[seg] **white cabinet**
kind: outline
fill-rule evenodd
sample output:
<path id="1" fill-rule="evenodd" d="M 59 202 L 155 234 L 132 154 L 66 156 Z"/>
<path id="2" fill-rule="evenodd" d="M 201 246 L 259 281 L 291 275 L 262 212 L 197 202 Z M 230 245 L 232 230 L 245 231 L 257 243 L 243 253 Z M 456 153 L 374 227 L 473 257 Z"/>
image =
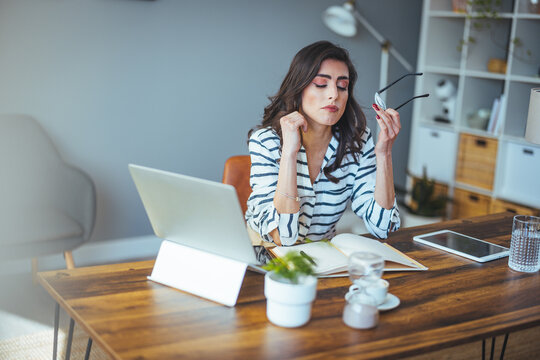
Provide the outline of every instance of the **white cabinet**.
<path id="1" fill-rule="evenodd" d="M 535 207 L 540 203 L 540 146 L 533 146 L 510 142 L 505 143 L 506 149 L 502 151 L 501 171 L 499 191 L 499 196 L 504 199 Z"/>
<path id="2" fill-rule="evenodd" d="M 451 182 L 454 177 L 455 162 L 456 156 L 457 134 L 451 131 L 439 129 L 431 127 L 421 126 L 418 130 L 418 136 L 416 152 L 417 153 L 410 169 L 415 174 L 422 174 L 424 166 L 428 171 L 428 176 L 440 182 L 445 183 Z"/>
<path id="3" fill-rule="evenodd" d="M 493 5 L 498 14 L 492 18 L 480 19 L 481 13 L 471 5 L 467 5 L 467 13 L 453 12 L 452 0 L 424 0 L 417 71 L 425 73 L 416 79 L 416 94 L 428 93 L 432 96 L 414 102 L 409 159 L 409 169 L 414 176 L 421 176 L 423 166 L 427 167 L 428 176 L 449 186 L 451 194 L 457 189 L 484 195 L 492 199 L 500 199 L 540 209 L 540 146 L 527 143 L 524 138 L 530 93 L 531 88 L 540 87 L 540 14 L 529 13 L 525 0 L 502 0 L 500 7 Z M 488 189 L 456 181 L 456 168 L 459 164 L 458 144 L 462 133 L 497 141 L 498 145 L 492 188 Z M 444 122 L 443 103 L 436 95 L 436 88 L 442 80 L 451 81 L 457 89 L 455 101 L 455 118 Z M 496 98 L 500 98 L 497 126 L 489 127 L 489 120 L 482 122 L 478 116 L 480 108 L 491 111 Z M 500 71 L 495 73 L 492 65 L 488 68 L 488 64 L 499 64 Z"/>

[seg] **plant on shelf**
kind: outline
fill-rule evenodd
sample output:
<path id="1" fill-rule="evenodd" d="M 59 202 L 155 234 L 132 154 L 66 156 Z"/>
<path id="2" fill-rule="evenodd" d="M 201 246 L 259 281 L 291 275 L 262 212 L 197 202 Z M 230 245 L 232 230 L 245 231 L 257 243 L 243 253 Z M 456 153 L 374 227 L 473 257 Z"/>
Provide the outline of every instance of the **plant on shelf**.
<path id="1" fill-rule="evenodd" d="M 404 207 L 410 214 L 428 217 L 444 217 L 446 214 L 446 206 L 450 198 L 444 194 L 437 193 L 436 188 L 436 184 L 434 180 L 428 178 L 425 166 L 423 169 L 423 176 L 415 181 L 410 192 L 404 190 L 396 187 L 397 192 L 404 195 L 410 195 L 411 202 L 408 204 L 402 201 L 400 205 Z"/>
<path id="2" fill-rule="evenodd" d="M 472 25 L 475 30 L 480 31 L 484 29 L 491 29 L 491 23 L 486 20 L 500 19 L 500 15 L 499 11 L 502 4 L 502 0 L 467 0 L 468 9 L 471 9 L 467 13 L 466 17 L 472 21 Z M 461 39 L 457 49 L 461 52 L 466 44 L 476 44 L 476 38 L 469 35 L 467 39 Z"/>
<path id="3" fill-rule="evenodd" d="M 315 276 L 315 261 L 307 255 L 294 251 L 290 251 L 285 256 L 273 259 L 262 268 L 269 271 L 265 276 L 264 291 L 267 302 L 267 317 L 273 324 L 284 327 L 296 327 L 301 326 L 307 323 L 311 316 L 311 307 L 316 295 L 317 283 L 317 277 Z"/>
<path id="4" fill-rule="evenodd" d="M 505 38 L 494 34 L 490 20 L 496 20 L 501 19 L 500 12 L 502 8 L 502 0 L 467 0 L 468 9 L 466 17 L 471 20 L 472 27 L 477 31 L 481 31 L 485 29 L 490 29 L 490 39 L 495 45 L 504 50 L 508 50 L 508 44 Z M 532 51 L 529 49 L 524 47 L 524 44 L 520 37 L 516 37 L 510 40 L 514 45 L 515 52 L 514 50 L 513 56 L 523 61 L 529 62 L 532 58 Z M 479 41 L 473 36 L 469 35 L 466 39 L 461 39 L 456 48 L 460 53 L 465 45 L 474 45 Z M 501 44 L 501 40 L 506 42 Z"/>
<path id="5" fill-rule="evenodd" d="M 523 42 L 520 37 L 516 37 L 512 39 L 512 43 L 514 44 L 514 51 L 513 56 L 523 61 L 529 62 L 532 58 L 532 52 L 529 48 L 525 48 Z M 523 56 L 523 52 L 525 55 L 527 56 Z"/>
<path id="6" fill-rule="evenodd" d="M 474 15 L 469 14 L 468 17 L 474 19 L 497 19 L 501 17 L 499 11 L 502 6 L 502 0 L 468 0 L 467 3 L 472 10 Z"/>

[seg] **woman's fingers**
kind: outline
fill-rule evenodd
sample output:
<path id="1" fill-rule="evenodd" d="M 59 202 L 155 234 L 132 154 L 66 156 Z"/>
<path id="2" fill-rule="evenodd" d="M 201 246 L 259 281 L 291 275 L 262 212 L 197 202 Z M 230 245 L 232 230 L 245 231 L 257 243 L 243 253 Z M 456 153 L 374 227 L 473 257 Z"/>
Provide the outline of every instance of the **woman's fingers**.
<path id="1" fill-rule="evenodd" d="M 376 118 L 378 122 L 382 132 L 386 132 L 385 133 L 390 139 L 396 136 L 392 122 L 386 114 L 382 113 L 380 115 L 378 114 L 377 113 Z"/>
<path id="2" fill-rule="evenodd" d="M 307 123 L 305 119 L 300 113 L 295 111 L 295 112 L 289 114 L 281 118 L 280 121 L 283 128 L 284 124 L 290 130 L 296 130 L 301 127 L 305 133 L 307 130 Z"/>
<path id="3" fill-rule="evenodd" d="M 401 125 L 399 112 L 398 112 L 395 110 L 390 108 L 385 111 L 389 114 L 391 118 L 393 127 L 396 134 L 396 136 L 399 132 L 401 128 Z"/>
<path id="4" fill-rule="evenodd" d="M 301 126 L 304 133 L 306 133 L 308 130 L 308 124 L 306 120 L 302 116 L 302 124 Z"/>
<path id="5" fill-rule="evenodd" d="M 386 124 L 382 118 L 378 115 L 377 114 L 376 119 L 381 130 L 381 132 L 387 132 L 388 128 Z"/>
<path id="6" fill-rule="evenodd" d="M 401 128 L 399 113 L 393 109 L 382 110 L 375 104 L 373 104 L 373 108 L 376 112 L 376 118 L 378 123 L 381 128 L 381 131 L 387 135 L 389 139 L 394 139 L 398 134 Z"/>
<path id="7" fill-rule="evenodd" d="M 283 153 L 291 154 L 295 154 L 300 149 L 301 143 L 301 135 L 299 130 L 301 127 L 304 132 L 307 132 L 307 122 L 301 114 L 297 112 L 294 112 L 280 118 L 280 123 L 282 132 L 283 146 Z"/>

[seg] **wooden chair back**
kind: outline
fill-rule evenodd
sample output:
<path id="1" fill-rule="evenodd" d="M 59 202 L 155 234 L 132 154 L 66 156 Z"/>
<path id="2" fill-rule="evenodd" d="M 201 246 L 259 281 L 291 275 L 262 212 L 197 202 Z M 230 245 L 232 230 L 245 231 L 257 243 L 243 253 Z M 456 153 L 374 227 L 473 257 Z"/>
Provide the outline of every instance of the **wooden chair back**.
<path id="1" fill-rule="evenodd" d="M 241 155 L 237 156 L 233 156 L 227 159 L 225 163 L 223 175 L 222 183 L 231 185 L 235 187 L 237 194 L 243 213 L 245 213 L 247 209 L 247 201 L 252 191 L 250 184 L 250 173 L 251 163 L 249 155 Z"/>

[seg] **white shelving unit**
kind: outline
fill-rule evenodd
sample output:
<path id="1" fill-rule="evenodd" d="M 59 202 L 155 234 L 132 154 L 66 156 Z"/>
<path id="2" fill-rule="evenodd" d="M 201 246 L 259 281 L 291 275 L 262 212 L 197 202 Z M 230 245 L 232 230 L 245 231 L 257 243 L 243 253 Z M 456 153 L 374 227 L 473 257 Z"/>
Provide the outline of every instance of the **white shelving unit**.
<path id="1" fill-rule="evenodd" d="M 416 79 L 416 94 L 429 92 L 431 96 L 427 99 L 418 100 L 414 103 L 410 145 L 409 168 L 413 175 L 421 177 L 423 166 L 427 168 L 428 176 L 448 186 L 450 195 L 457 189 L 475 192 L 489 197 L 540 209 L 540 146 L 528 143 L 524 138 L 530 93 L 531 88 L 540 87 L 540 14 L 527 13 L 525 0 L 503 0 L 496 19 L 476 20 L 474 9 L 468 8 L 469 14 L 453 12 L 451 0 L 424 0 L 417 71 L 425 73 Z M 459 161 L 458 147 L 461 134 L 470 134 L 483 138 L 497 140 L 497 156 L 492 189 L 488 189 L 456 181 L 456 167 Z M 456 118 L 450 123 L 437 122 L 434 117 L 443 115 L 442 104 L 435 95 L 435 88 L 442 79 L 450 80 L 457 87 Z M 471 126 L 467 118 L 481 108 L 491 109 L 494 99 L 504 94 L 499 113 L 499 125 L 497 131 L 493 132 Z M 507 63 L 506 73 L 488 72 L 487 65 L 490 58 L 504 59 Z M 490 25 L 479 30 L 474 24 L 479 21 Z"/>

